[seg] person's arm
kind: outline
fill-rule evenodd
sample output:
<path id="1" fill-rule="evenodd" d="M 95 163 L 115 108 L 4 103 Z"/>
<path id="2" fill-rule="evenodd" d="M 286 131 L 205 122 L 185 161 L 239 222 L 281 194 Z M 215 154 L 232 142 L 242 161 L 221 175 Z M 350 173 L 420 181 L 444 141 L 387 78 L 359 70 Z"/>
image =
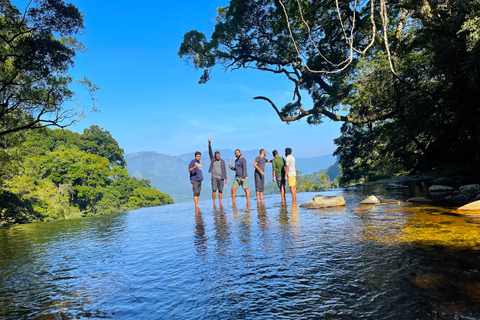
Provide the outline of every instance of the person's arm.
<path id="1" fill-rule="evenodd" d="M 209 154 L 211 161 L 213 161 L 214 157 L 212 149 L 211 142 L 212 139 L 209 139 L 208 142 Z"/>
<path id="2" fill-rule="evenodd" d="M 242 183 L 243 182 L 246 176 L 247 170 L 246 166 L 246 162 L 245 158 L 242 157 L 243 161 L 239 161 L 239 163 L 238 165 L 241 169 L 240 173 L 237 174 L 241 177 L 241 179 Z"/>
<path id="3" fill-rule="evenodd" d="M 286 161 L 289 159 L 285 160 L 284 161 L 286 167 L 285 170 L 285 180 L 287 180 L 289 169 L 289 161 Z"/>
<path id="4" fill-rule="evenodd" d="M 272 181 L 275 182 L 275 172 L 272 168 Z"/>
<path id="5" fill-rule="evenodd" d="M 264 175 L 264 173 L 258 166 L 258 161 L 255 161 L 254 163 L 254 167 L 263 175 Z"/>
<path id="6" fill-rule="evenodd" d="M 192 172 L 198 167 L 198 163 L 194 163 L 196 164 L 192 166 L 192 163 L 190 163 L 188 171 L 191 173 Z"/>

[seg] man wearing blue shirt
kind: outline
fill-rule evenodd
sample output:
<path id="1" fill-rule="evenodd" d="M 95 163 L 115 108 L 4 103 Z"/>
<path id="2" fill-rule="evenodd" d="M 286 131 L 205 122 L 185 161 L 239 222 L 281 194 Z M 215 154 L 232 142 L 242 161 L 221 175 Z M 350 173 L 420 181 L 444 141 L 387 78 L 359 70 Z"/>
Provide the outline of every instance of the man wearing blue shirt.
<path id="1" fill-rule="evenodd" d="M 202 166 L 200 162 L 201 156 L 201 154 L 198 150 L 195 154 L 195 159 L 192 160 L 189 165 L 188 170 L 190 173 L 190 179 L 192 186 L 194 196 L 195 208 L 198 208 L 198 203 L 201 190 L 201 182 L 203 179 Z"/>
<path id="2" fill-rule="evenodd" d="M 247 166 L 246 159 L 242 157 L 241 151 L 238 149 L 235 150 L 235 155 L 237 159 L 235 161 L 235 168 L 230 163 L 229 168 L 237 173 L 236 174 L 232 186 L 232 204 L 235 205 L 236 190 L 240 185 L 244 189 L 246 194 L 247 200 L 247 205 L 250 205 L 250 192 L 248 188 L 248 181 Z"/>

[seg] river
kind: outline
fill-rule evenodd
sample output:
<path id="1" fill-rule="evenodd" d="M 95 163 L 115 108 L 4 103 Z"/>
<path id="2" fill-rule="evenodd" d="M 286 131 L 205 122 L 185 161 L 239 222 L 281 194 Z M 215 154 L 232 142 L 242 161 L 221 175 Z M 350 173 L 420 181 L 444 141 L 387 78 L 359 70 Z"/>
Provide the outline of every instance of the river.
<path id="1" fill-rule="evenodd" d="M 374 187 L 352 192 L 339 190 L 298 194 L 299 203 L 310 200 L 315 194 L 342 195 L 346 200 L 346 207 L 318 210 L 309 210 L 291 205 L 289 194 L 286 207 L 281 207 L 278 194 L 266 196 L 263 207 L 253 197 L 250 210 L 246 206 L 245 197 L 238 197 L 236 209 L 224 201 L 223 208 L 213 209 L 211 201 L 200 202 L 200 211 L 196 213 L 191 202 L 94 217 L 0 228 L 0 319 L 396 319 L 480 319 L 480 219 L 474 216 L 459 216 L 452 209 L 425 205 L 412 205 L 405 202 L 410 190 L 393 193 Z M 391 203 L 380 206 L 361 206 L 357 203 L 370 194 L 376 194 Z"/>

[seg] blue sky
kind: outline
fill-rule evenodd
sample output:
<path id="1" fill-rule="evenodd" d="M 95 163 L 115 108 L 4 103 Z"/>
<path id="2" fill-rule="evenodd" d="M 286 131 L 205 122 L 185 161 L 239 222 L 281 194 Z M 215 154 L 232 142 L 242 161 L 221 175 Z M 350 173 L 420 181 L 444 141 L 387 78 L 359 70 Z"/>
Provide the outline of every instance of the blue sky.
<path id="1" fill-rule="evenodd" d="M 214 149 L 242 149 L 247 150 L 264 148 L 268 151 L 292 147 L 294 156 L 309 157 L 331 154 L 336 148 L 332 140 L 340 135 L 340 124 L 326 119 L 321 126 L 310 126 L 304 121 L 288 124 L 281 122 L 268 102 L 251 99 L 258 95 L 267 96 L 280 106 L 292 100 L 292 86 L 284 77 L 251 70 L 238 70 L 226 73 L 220 68 L 215 68 L 210 81 L 203 85 L 198 84 L 200 73 L 180 59 L 177 54 L 184 33 L 196 29 L 208 35 L 212 29 L 217 7 L 229 5 L 227 0 L 196 1 L 146 0 L 135 2 L 120 0 L 113 1 L 69 0 L 84 13 L 86 30 L 79 38 L 87 48 L 87 52 L 78 54 L 72 74 L 78 78 L 87 77 L 100 88 L 96 95 L 99 113 L 92 114 L 70 129 L 79 132 L 93 124 L 108 130 L 126 152 L 153 151 L 170 155 L 179 155 L 207 148 L 207 139 L 212 137 Z"/>

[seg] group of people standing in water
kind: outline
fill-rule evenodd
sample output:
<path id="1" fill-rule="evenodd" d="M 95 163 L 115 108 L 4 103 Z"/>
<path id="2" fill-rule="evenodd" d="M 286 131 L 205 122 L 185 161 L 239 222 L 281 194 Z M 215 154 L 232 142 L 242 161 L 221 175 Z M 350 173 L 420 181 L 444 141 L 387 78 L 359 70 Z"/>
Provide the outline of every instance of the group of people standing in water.
<path id="1" fill-rule="evenodd" d="M 259 153 L 254 162 L 255 172 L 254 176 L 255 180 L 255 187 L 257 202 L 263 201 L 263 196 L 265 181 L 265 165 L 267 162 L 272 164 L 272 179 L 277 185 L 281 192 L 282 204 L 285 204 L 285 186 L 287 181 L 292 195 L 292 202 L 296 204 L 296 178 L 295 159 L 292 155 L 292 148 L 285 148 L 285 159 L 279 156 L 277 149 L 272 152 L 273 160 L 266 159 L 266 153 L 264 149 L 260 149 Z M 224 185 L 228 183 L 226 165 L 224 160 L 222 159 L 219 151 L 212 152 L 211 139 L 209 139 L 208 144 L 209 154 L 211 162 L 208 171 L 211 175 L 212 195 L 213 203 L 215 207 L 216 196 L 218 191 L 219 204 L 221 205 Z M 235 205 L 236 189 L 241 186 L 244 189 L 247 200 L 247 205 L 250 205 L 250 191 L 248 186 L 247 162 L 240 150 L 236 148 L 235 153 L 236 160 L 234 166 L 229 163 L 229 169 L 235 171 L 235 175 L 232 186 L 231 192 L 233 205 Z M 195 206 L 198 209 L 198 203 L 201 190 L 201 184 L 204 178 L 202 173 L 201 152 L 197 151 L 194 158 L 189 164 L 188 170 L 190 174 L 190 179 L 193 191 Z"/>

